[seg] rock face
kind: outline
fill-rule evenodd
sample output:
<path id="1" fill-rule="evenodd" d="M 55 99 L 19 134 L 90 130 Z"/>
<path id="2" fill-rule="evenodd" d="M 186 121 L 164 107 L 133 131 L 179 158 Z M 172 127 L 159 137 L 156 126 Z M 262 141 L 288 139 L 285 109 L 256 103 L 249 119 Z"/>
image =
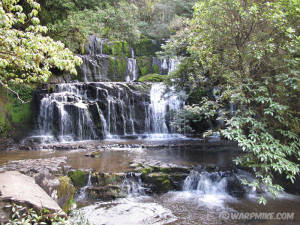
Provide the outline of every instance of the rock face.
<path id="1" fill-rule="evenodd" d="M 58 141 L 95 140 L 117 135 L 123 136 L 158 133 L 173 133 L 174 129 L 171 126 L 171 121 L 174 116 L 174 112 L 178 111 L 182 105 L 182 101 L 169 89 L 165 99 L 164 94 L 166 87 L 162 84 L 128 83 L 121 83 L 103 82 L 101 83 L 75 83 L 61 84 L 47 87 L 38 91 L 35 96 L 35 104 L 38 110 L 37 121 L 37 134 L 28 139 L 29 143 L 40 139 L 44 143 Z"/>
<path id="2" fill-rule="evenodd" d="M 19 172 L 15 171 L 8 171 L 0 174 L 0 201 L 12 201 L 18 203 L 25 204 L 36 209 L 46 208 L 51 211 L 64 214 L 62 210 L 56 202 L 39 186 L 35 183 L 34 179 L 28 176 L 24 175 Z"/>

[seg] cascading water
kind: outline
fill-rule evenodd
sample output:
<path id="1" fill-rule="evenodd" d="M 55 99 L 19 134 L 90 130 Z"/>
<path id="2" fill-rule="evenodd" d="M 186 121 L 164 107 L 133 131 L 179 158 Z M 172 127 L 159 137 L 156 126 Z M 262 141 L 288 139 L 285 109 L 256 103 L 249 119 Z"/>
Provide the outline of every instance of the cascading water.
<path id="1" fill-rule="evenodd" d="M 183 104 L 183 102 L 178 96 L 174 94 L 172 90 L 166 91 L 166 86 L 162 83 L 154 83 L 151 88 L 150 95 L 151 102 L 151 106 L 153 121 L 153 132 L 152 137 L 157 137 L 166 138 L 171 136 L 170 133 L 173 134 L 176 132 L 175 131 L 171 124 L 172 119 L 177 112 L 179 111 Z M 176 134 L 173 136 L 180 137 L 180 135 Z"/>
<path id="2" fill-rule="evenodd" d="M 121 186 L 121 192 L 125 193 L 127 196 L 132 197 L 140 196 L 145 195 L 145 189 L 142 184 L 141 174 L 132 173 L 128 173 L 123 181 L 122 185 Z"/>
<path id="3" fill-rule="evenodd" d="M 138 79 L 138 71 L 137 60 L 133 58 L 128 58 L 127 61 L 127 65 L 126 78 L 126 82 L 135 81 L 139 80 Z M 132 54 L 134 54 L 133 52 Z"/>
<path id="4" fill-rule="evenodd" d="M 176 70 L 180 62 L 180 61 L 177 57 L 173 58 L 164 59 L 160 59 L 156 57 L 153 57 L 152 60 L 152 67 L 157 69 L 160 74 L 165 75 Z"/>
<path id="5" fill-rule="evenodd" d="M 85 186 L 81 188 L 77 198 L 76 200 L 79 201 L 85 200 L 86 198 L 86 192 L 88 188 L 92 186 L 91 179 L 91 172 L 89 172 L 87 184 Z"/>
<path id="6" fill-rule="evenodd" d="M 232 177 L 227 176 L 225 173 L 219 172 L 215 172 L 209 173 L 205 171 L 201 172 L 195 171 L 191 171 L 188 177 L 185 179 L 183 187 L 183 193 L 184 197 L 188 198 L 197 199 L 199 205 L 204 205 L 210 208 L 215 207 L 223 207 L 226 200 L 227 201 L 234 201 L 234 198 L 230 194 L 230 184 Z"/>
<path id="7" fill-rule="evenodd" d="M 38 127 L 35 139 L 38 135 L 42 139 L 51 142 L 55 140 L 62 142 L 84 140 L 91 140 L 107 138 L 118 138 L 121 136 L 136 135 L 140 135 L 148 137 L 154 134 L 158 135 L 162 138 L 167 134 L 174 133 L 171 123 L 174 113 L 179 110 L 182 105 L 182 101 L 170 90 L 167 91 L 165 85 L 158 83 L 152 84 L 151 88 L 149 84 L 133 83 L 123 83 L 100 82 L 96 83 L 72 83 L 55 85 L 53 93 L 41 92 L 38 98 L 40 102 L 39 112 L 37 122 Z"/>

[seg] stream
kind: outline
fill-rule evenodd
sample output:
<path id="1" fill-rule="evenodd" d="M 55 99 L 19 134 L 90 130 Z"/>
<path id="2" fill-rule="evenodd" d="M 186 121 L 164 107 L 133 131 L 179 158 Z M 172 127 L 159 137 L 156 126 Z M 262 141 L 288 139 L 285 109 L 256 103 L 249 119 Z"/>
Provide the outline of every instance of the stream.
<path id="1" fill-rule="evenodd" d="M 72 145 L 76 144 L 79 149 L 67 150 L 52 150 L 46 149 L 38 151 L 0 151 L 0 165 L 16 160 L 48 158 L 66 156 L 68 164 L 75 169 L 91 169 L 97 171 L 112 173 L 127 172 L 131 170 L 130 165 L 133 160 L 157 160 L 161 162 L 196 168 L 206 168 L 203 172 L 191 171 L 189 175 L 184 181 L 181 190 L 177 191 L 171 190 L 165 193 L 157 194 L 145 194 L 141 181 L 128 180 L 123 184 L 129 186 L 126 197 L 106 201 L 88 198 L 82 199 L 77 198 L 78 207 L 74 212 L 75 216 L 70 219 L 76 224 L 85 219 L 91 224 L 100 225 L 104 224 L 108 225 L 157 224 L 187 224 L 206 224 L 210 225 L 221 224 L 257 224 L 272 225 L 299 224 L 300 218 L 300 196 L 283 193 L 275 200 L 266 194 L 268 201 L 266 206 L 258 205 L 256 193 L 250 190 L 242 197 L 235 197 L 229 194 L 226 187 L 228 177 L 222 175 L 222 171 L 233 169 L 232 158 L 240 154 L 235 145 L 228 143 L 206 143 L 191 139 L 169 140 L 115 140 L 71 142 Z M 255 212 L 262 213 L 272 212 L 277 213 L 283 212 L 295 213 L 294 220 L 272 220 L 236 219 L 228 218 L 229 213 L 236 213 L 238 212 L 251 213 Z M 85 155 L 90 152 L 89 147 L 102 148 L 101 157 L 97 158 L 86 157 Z M 251 176 L 247 172 L 240 170 L 235 170 L 236 176 Z M 217 168 L 218 172 L 214 172 L 212 168 Z M 209 172 L 205 171 L 210 168 Z"/>

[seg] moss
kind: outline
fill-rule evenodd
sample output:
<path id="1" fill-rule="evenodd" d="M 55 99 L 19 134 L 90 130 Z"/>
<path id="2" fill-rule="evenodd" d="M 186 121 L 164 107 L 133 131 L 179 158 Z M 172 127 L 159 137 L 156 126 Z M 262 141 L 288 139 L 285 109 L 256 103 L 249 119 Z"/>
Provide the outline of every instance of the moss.
<path id="1" fill-rule="evenodd" d="M 102 47 L 103 54 L 110 55 L 112 54 L 112 50 L 109 45 L 108 46 L 105 42 L 104 44 L 103 42 Z"/>
<path id="2" fill-rule="evenodd" d="M 162 82 L 166 79 L 166 75 L 154 74 L 149 74 L 144 76 L 143 76 L 139 78 L 139 81 L 142 82 Z"/>
<path id="3" fill-rule="evenodd" d="M 58 202 L 59 204 L 65 212 L 69 212 L 72 206 L 75 190 L 74 186 L 71 184 L 70 179 L 70 178 L 66 176 L 63 176 L 59 178 L 60 184 L 57 189 Z"/>
<path id="4" fill-rule="evenodd" d="M 109 46 L 107 44 L 105 47 L 104 52 L 109 53 L 110 53 L 114 56 L 128 56 L 129 58 L 129 47 L 127 42 L 125 41 L 113 41 L 115 42 L 111 42 Z"/>
<path id="5" fill-rule="evenodd" d="M 82 187 L 86 185 L 88 180 L 89 172 L 85 171 L 78 170 L 76 171 L 70 171 L 68 174 L 68 175 L 70 178 L 72 182 L 75 187 Z"/>
<path id="6" fill-rule="evenodd" d="M 150 183 L 154 184 L 156 188 L 156 192 L 161 193 L 167 192 L 172 189 L 172 187 L 169 175 L 164 173 L 158 172 L 160 173 L 152 173 L 147 176 L 146 181 L 147 179 L 149 184 Z"/>
<path id="7" fill-rule="evenodd" d="M 158 65 L 153 65 L 153 73 L 160 74 L 159 67 Z"/>
<path id="8" fill-rule="evenodd" d="M 152 57 L 143 56 L 141 57 L 137 57 L 137 61 L 138 67 L 140 71 L 142 76 L 143 76 L 147 74 L 149 74 L 153 72 L 152 67 Z"/>
<path id="9" fill-rule="evenodd" d="M 151 167 L 146 167 L 148 168 L 144 168 L 137 171 L 141 173 L 142 173 L 143 176 L 147 175 L 153 172 L 153 168 Z"/>
<path id="10" fill-rule="evenodd" d="M 153 40 L 147 38 L 143 38 L 135 45 L 136 55 L 139 56 L 154 56 L 156 52 L 161 50 L 160 45 L 161 44 Z"/>
<path id="11" fill-rule="evenodd" d="M 33 87 L 29 86 L 21 85 L 16 85 L 11 88 L 17 92 L 22 100 L 30 103 L 23 104 L 13 93 L 8 91 L 5 89 L 1 88 L 0 93 L 0 137 L 12 137 L 18 139 L 24 137 L 25 133 L 30 131 L 32 127 L 32 112 L 30 100 L 32 99 Z"/>
<path id="12" fill-rule="evenodd" d="M 118 183 L 121 181 L 120 176 L 119 176 L 115 174 L 104 174 L 104 181 L 105 185 L 117 184 Z"/>
<path id="13" fill-rule="evenodd" d="M 147 94 L 150 92 L 151 88 L 151 84 L 147 83 L 143 83 L 143 84 L 133 86 L 138 90 L 139 90 L 139 92 Z"/>
<path id="14" fill-rule="evenodd" d="M 127 66 L 127 59 L 128 58 L 119 56 L 120 57 L 110 57 L 109 61 L 108 76 L 111 81 L 125 81 L 126 72 Z"/>

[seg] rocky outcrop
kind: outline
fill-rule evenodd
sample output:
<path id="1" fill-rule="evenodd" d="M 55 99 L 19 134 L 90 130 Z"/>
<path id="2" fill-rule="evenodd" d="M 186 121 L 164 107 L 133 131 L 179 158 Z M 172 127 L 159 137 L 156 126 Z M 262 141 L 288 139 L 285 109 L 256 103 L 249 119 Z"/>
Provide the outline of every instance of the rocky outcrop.
<path id="1" fill-rule="evenodd" d="M 74 195 L 74 188 L 68 177 L 65 177 L 67 172 L 72 168 L 66 164 L 67 157 L 55 157 L 57 158 L 39 159 L 33 159 L 25 160 L 11 161 L 5 164 L 0 168 L 0 172 L 11 171 L 18 171 L 23 174 L 27 175 L 33 178 L 36 183 L 54 200 L 67 212 L 71 208 L 70 201 Z"/>
<path id="2" fill-rule="evenodd" d="M 35 180 L 31 177 L 24 175 L 17 171 L 8 171 L 0 174 L 0 201 L 6 201 L 13 202 L 21 204 L 25 204 L 27 206 L 32 207 L 37 210 L 41 210 L 41 209 L 45 208 L 53 212 L 64 214 L 61 208 L 40 186 L 36 184 Z"/>

